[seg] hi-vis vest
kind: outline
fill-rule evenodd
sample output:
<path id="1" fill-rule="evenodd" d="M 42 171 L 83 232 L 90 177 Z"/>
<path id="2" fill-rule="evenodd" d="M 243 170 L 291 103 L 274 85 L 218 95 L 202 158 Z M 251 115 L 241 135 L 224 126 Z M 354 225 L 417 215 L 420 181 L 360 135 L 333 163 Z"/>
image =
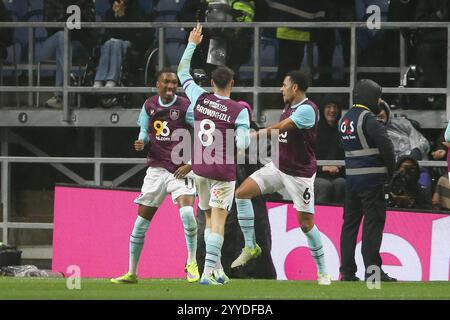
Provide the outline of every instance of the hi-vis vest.
<path id="1" fill-rule="evenodd" d="M 379 150 L 374 143 L 367 138 L 364 132 L 363 127 L 364 118 L 371 113 L 370 109 L 362 105 L 355 105 L 339 120 L 339 130 L 341 135 L 342 143 L 345 153 L 346 177 L 346 184 L 348 189 L 353 190 L 370 189 L 384 184 L 388 171 L 382 160 Z"/>
<path id="2" fill-rule="evenodd" d="M 227 3 L 232 9 L 240 11 L 242 15 L 235 20 L 238 22 L 253 22 L 255 14 L 255 1 L 251 0 L 224 0 L 220 1 L 216 0 L 207 0 L 208 3 L 212 3 L 217 2 Z"/>

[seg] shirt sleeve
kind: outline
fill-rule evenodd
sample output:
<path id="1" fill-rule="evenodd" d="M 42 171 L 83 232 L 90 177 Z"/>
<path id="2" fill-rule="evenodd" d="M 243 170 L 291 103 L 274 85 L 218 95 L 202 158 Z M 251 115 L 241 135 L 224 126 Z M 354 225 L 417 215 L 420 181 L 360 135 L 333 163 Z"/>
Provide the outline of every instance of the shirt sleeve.
<path id="1" fill-rule="evenodd" d="M 185 118 L 185 122 L 192 127 L 194 127 L 194 110 L 195 102 L 192 102 L 189 106 L 187 110 Z"/>
<path id="2" fill-rule="evenodd" d="M 192 56 L 197 46 L 193 43 L 189 43 L 186 48 L 181 59 L 180 63 L 178 67 L 177 74 L 188 98 L 191 102 L 191 104 L 195 104 L 201 94 L 207 92 L 202 88 L 196 84 L 189 72 L 190 71 L 190 67 Z"/>
<path id="3" fill-rule="evenodd" d="M 293 114 L 289 117 L 296 125 L 299 129 L 307 129 L 311 128 L 315 125 L 316 119 L 316 115 L 314 110 L 313 107 L 307 104 L 305 104 L 298 107 L 297 108 Z"/>
<path id="4" fill-rule="evenodd" d="M 140 131 L 139 133 L 138 140 L 143 140 L 146 145 L 149 142 L 148 131 L 150 120 L 150 118 L 147 113 L 145 107 L 145 102 L 141 110 L 137 123 L 140 127 Z"/>
<path id="5" fill-rule="evenodd" d="M 446 129 L 445 134 L 445 140 L 446 142 L 450 142 L 450 120 L 449 122 Z"/>
<path id="6" fill-rule="evenodd" d="M 236 125 L 236 147 L 239 149 L 247 149 L 250 143 L 250 124 L 249 113 L 247 109 L 243 109 L 239 114 L 237 118 L 235 123 Z"/>

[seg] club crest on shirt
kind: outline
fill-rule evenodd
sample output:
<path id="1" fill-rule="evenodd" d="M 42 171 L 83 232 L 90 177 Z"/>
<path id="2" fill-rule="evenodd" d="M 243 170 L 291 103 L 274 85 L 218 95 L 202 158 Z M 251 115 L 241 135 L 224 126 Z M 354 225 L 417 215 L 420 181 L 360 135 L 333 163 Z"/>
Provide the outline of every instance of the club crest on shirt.
<path id="1" fill-rule="evenodd" d="M 172 120 L 176 120 L 178 119 L 180 115 L 180 111 L 175 109 L 171 110 L 170 111 L 170 119 Z"/>
<path id="2" fill-rule="evenodd" d="M 150 116 L 154 116 L 153 115 L 155 112 L 154 108 L 153 110 L 152 108 L 150 111 Z"/>

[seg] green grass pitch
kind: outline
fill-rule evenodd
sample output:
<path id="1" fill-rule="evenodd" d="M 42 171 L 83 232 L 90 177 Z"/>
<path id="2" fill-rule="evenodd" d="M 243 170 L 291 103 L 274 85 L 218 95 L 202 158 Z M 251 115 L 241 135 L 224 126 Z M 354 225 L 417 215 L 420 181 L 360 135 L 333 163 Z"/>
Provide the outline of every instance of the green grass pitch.
<path id="1" fill-rule="evenodd" d="M 18 278 L 0 277 L 0 300 L 9 299 L 121 299 L 172 300 L 225 300 L 229 299 L 238 300 L 273 300 L 280 299 L 284 300 L 331 299 L 421 299 L 443 299 L 450 300 L 450 282 L 415 282 L 381 283 L 381 289 L 368 289 L 365 282 L 353 283 L 333 282 L 331 286 L 318 286 L 316 282 L 308 281 L 245 280 L 237 279 L 224 286 L 203 286 L 196 284 L 188 284 L 185 280 L 163 279 L 141 279 L 138 284 L 130 285 L 114 285 L 109 283 L 109 279 L 81 279 L 81 290 L 68 290 L 66 284 L 66 279 Z"/>

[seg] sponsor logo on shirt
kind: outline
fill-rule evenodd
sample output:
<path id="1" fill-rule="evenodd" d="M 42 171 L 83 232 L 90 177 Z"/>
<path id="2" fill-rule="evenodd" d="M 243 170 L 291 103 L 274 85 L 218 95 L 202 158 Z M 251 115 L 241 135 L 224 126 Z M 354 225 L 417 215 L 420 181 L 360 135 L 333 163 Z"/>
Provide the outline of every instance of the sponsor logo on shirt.
<path id="1" fill-rule="evenodd" d="M 288 133 L 287 130 L 286 132 L 279 134 L 278 141 L 282 143 L 288 143 L 287 137 Z"/>
<path id="2" fill-rule="evenodd" d="M 204 105 L 207 106 L 208 106 L 217 110 L 219 110 L 223 112 L 227 112 L 228 108 L 228 107 L 215 101 L 212 101 L 206 98 L 205 100 L 204 98 Z"/>

